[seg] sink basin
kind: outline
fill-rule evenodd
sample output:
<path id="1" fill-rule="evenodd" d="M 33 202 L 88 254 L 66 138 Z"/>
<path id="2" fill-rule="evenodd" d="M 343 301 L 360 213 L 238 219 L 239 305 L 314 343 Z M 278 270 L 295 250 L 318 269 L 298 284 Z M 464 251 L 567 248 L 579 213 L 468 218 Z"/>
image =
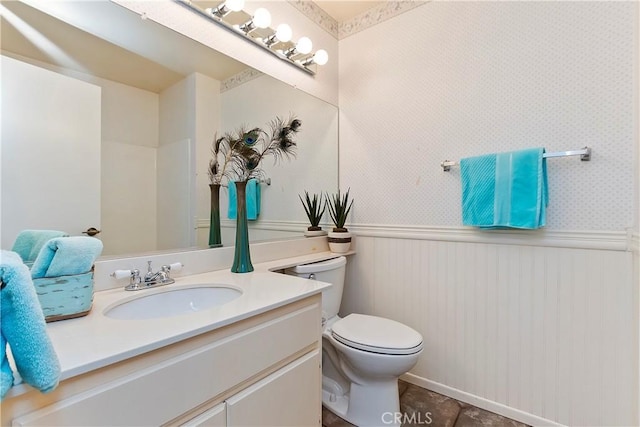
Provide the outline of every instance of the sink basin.
<path id="1" fill-rule="evenodd" d="M 241 296 L 243 292 L 238 289 L 221 285 L 201 285 L 191 285 L 186 288 L 172 289 L 151 294 L 142 295 L 107 308 L 104 313 L 108 318 L 130 320 L 139 320 L 169 317 L 183 315 L 208 309 L 225 304 Z M 139 292 L 148 292 L 144 290 Z"/>

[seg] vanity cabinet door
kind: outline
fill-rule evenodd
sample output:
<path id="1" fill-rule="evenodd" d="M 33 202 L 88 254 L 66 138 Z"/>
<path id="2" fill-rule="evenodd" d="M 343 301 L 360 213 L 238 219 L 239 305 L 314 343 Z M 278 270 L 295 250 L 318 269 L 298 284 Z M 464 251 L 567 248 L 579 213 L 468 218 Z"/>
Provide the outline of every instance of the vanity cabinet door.
<path id="1" fill-rule="evenodd" d="M 181 427 L 224 427 L 227 425 L 226 420 L 226 405 L 224 402 L 204 412 L 198 416 L 187 422 L 181 425 Z"/>
<path id="2" fill-rule="evenodd" d="M 319 350 L 314 350 L 296 360 L 237 394 L 227 400 L 227 426 L 293 426 L 297 427 L 310 426 L 319 426 L 321 422 L 321 375 L 320 354 Z"/>

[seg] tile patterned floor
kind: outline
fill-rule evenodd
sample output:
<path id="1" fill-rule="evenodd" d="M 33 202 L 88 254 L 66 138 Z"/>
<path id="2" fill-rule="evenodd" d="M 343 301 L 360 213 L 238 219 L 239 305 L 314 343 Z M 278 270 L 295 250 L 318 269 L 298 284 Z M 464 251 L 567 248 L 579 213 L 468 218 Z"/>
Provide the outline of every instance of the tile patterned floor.
<path id="1" fill-rule="evenodd" d="M 477 408 L 456 400 L 400 380 L 399 384 L 400 402 L 400 412 L 405 415 L 407 422 L 402 427 L 415 427 L 419 426 L 442 427 L 527 427 L 526 425 L 493 413 Z M 343 420 L 324 408 L 323 409 L 323 427 L 352 427 L 353 425 Z"/>

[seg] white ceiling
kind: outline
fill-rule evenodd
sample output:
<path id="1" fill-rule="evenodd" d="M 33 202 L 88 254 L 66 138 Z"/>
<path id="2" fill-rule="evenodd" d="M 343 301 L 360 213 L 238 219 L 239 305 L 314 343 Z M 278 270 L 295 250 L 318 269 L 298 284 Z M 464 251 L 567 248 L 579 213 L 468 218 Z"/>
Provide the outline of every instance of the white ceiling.
<path id="1" fill-rule="evenodd" d="M 326 12 L 340 23 L 348 20 L 366 11 L 385 2 L 382 1 L 356 0 L 344 1 L 340 0 L 316 0 L 315 3 Z"/>

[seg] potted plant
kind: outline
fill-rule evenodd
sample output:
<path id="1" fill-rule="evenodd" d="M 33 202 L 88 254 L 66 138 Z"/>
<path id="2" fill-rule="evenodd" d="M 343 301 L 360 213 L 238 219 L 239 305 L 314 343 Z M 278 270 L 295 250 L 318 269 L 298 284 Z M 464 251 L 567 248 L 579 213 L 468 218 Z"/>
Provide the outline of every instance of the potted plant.
<path id="1" fill-rule="evenodd" d="M 335 226 L 328 234 L 329 245 L 331 252 L 343 253 L 349 250 L 351 243 L 351 233 L 344 226 L 354 200 L 349 201 L 349 189 L 343 196 L 339 191 L 331 196 L 327 195 L 326 200 L 326 204 L 328 207 L 330 216 Z"/>
<path id="2" fill-rule="evenodd" d="M 299 197 L 302 203 L 309 221 L 310 225 L 307 229 L 304 234 L 308 237 L 324 235 L 328 233 L 322 229 L 319 224 L 326 209 L 326 203 L 322 203 L 324 198 L 321 192 L 320 196 L 314 193 L 312 198 L 309 194 L 305 189 L 305 200 L 299 194 Z"/>

